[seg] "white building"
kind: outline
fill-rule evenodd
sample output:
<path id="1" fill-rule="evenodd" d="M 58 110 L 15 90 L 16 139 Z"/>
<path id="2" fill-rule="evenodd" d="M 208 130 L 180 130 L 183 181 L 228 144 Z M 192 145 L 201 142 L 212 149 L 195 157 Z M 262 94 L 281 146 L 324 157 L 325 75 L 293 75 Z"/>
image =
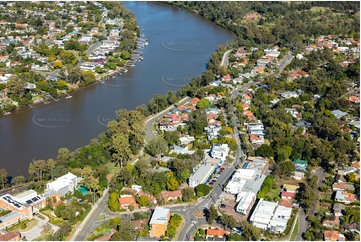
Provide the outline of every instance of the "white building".
<path id="1" fill-rule="evenodd" d="M 236 208 L 236 211 L 246 216 L 247 216 L 253 205 L 256 199 L 256 194 L 252 192 L 242 192 L 237 195 L 237 201 L 239 198 L 239 202 Z"/>
<path id="2" fill-rule="evenodd" d="M 286 228 L 288 220 L 292 217 L 292 208 L 290 208 L 278 205 L 278 203 L 274 202 L 265 201 L 262 199 L 260 199 L 250 219 L 250 222 L 257 227 L 263 229 L 273 232 L 283 233 Z"/>
<path id="3" fill-rule="evenodd" d="M 213 125 L 214 124 L 210 125 L 204 128 L 204 130 L 208 137 L 209 142 L 210 141 L 214 138 L 217 138 L 221 129 L 221 126 L 217 124 Z"/>
<path id="4" fill-rule="evenodd" d="M 66 193 L 71 192 L 76 188 L 78 183 L 77 178 L 75 175 L 69 172 L 65 175 L 58 178 L 54 181 L 49 183 L 47 183 L 47 190 L 53 190 L 59 192 L 60 196 L 64 196 Z"/>
<path id="5" fill-rule="evenodd" d="M 216 167 L 216 166 L 210 163 L 203 163 L 203 164 L 199 166 L 197 170 L 193 172 L 189 178 L 189 186 L 194 188 L 195 187 L 206 182 L 210 176 L 214 171 Z"/>
<path id="6" fill-rule="evenodd" d="M 247 181 L 248 180 L 252 180 L 256 171 L 255 170 L 247 169 L 238 169 L 234 174 L 232 177 L 232 178 L 227 185 L 224 191 L 228 193 L 235 194 L 233 195 L 240 193 L 242 190 Z"/>
<path id="7" fill-rule="evenodd" d="M 220 145 L 218 144 L 214 144 L 211 149 L 210 154 L 212 158 L 219 159 L 223 161 L 227 159 L 226 158 L 228 155 L 230 150 L 228 146 L 228 144 L 224 144 Z"/>

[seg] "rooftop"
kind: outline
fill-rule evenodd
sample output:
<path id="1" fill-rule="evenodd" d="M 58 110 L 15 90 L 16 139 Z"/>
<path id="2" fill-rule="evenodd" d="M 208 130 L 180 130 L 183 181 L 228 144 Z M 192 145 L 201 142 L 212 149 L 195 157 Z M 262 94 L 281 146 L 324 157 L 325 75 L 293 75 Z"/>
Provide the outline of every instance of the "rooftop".
<path id="1" fill-rule="evenodd" d="M 151 224 L 166 224 L 168 219 L 168 214 L 170 213 L 170 209 L 166 208 L 158 207 L 156 207 L 151 218 L 150 223 Z"/>

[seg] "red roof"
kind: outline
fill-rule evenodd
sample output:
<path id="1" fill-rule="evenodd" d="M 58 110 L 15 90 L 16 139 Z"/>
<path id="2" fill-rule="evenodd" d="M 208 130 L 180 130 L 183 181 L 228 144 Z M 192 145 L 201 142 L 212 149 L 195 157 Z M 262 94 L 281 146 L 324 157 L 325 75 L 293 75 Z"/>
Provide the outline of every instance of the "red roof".
<path id="1" fill-rule="evenodd" d="M 250 138 L 251 141 L 256 140 L 261 140 L 261 138 L 256 135 L 252 134 L 251 133 Z"/>
<path id="2" fill-rule="evenodd" d="M 288 197 L 295 198 L 296 197 L 296 193 L 290 192 L 285 192 L 285 191 L 281 193 L 281 197 Z"/>
<path id="3" fill-rule="evenodd" d="M 348 100 L 351 102 L 358 102 L 359 100 L 359 98 L 355 96 L 350 96 Z"/>
<path id="4" fill-rule="evenodd" d="M 131 196 L 127 197 L 124 197 L 118 198 L 119 203 L 122 204 L 130 204 L 135 205 L 136 203 L 135 199 Z"/>
<path id="5" fill-rule="evenodd" d="M 10 232 L 4 235 L 0 236 L 0 241 L 9 241 L 14 240 L 14 237 L 15 239 L 18 235 L 20 239 L 20 233 L 16 231 L 11 231 L 13 232 Z M 15 240 L 18 241 L 20 240 Z"/>
<path id="6" fill-rule="evenodd" d="M 353 164 L 352 162 L 352 167 L 359 169 L 360 169 L 360 162 L 354 162 Z"/>
<path id="7" fill-rule="evenodd" d="M 192 102 L 193 105 L 196 105 L 200 100 L 200 99 L 196 97 L 194 98 L 193 98 L 191 102 Z"/>
<path id="8" fill-rule="evenodd" d="M 339 237 L 339 235 L 337 231 L 324 230 L 323 233 L 325 241 L 326 240 L 337 241 Z"/>
<path id="9" fill-rule="evenodd" d="M 174 191 L 162 191 L 160 194 L 160 195 L 162 198 L 167 199 L 177 197 L 181 197 L 182 195 L 182 194 L 181 190 L 176 190 Z"/>
<path id="10" fill-rule="evenodd" d="M 292 201 L 289 199 L 283 199 L 279 201 L 278 204 L 279 206 L 283 206 L 288 208 L 292 208 Z"/>
<path id="11" fill-rule="evenodd" d="M 215 236 L 222 237 L 227 234 L 227 231 L 226 230 L 218 229 L 207 229 L 207 232 L 206 232 L 208 236 Z"/>
<path id="12" fill-rule="evenodd" d="M 172 114 L 172 118 L 171 116 L 172 121 L 178 121 L 178 123 L 181 119 L 181 117 L 177 114 Z"/>

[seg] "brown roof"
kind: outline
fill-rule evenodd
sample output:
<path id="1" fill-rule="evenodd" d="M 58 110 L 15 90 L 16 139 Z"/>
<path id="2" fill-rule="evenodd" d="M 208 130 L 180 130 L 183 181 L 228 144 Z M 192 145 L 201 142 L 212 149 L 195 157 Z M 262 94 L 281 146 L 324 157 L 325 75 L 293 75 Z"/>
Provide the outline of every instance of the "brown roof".
<path id="1" fill-rule="evenodd" d="M 134 204 L 132 205 L 136 204 L 136 203 L 135 199 L 131 196 L 129 197 L 124 197 L 118 198 L 119 203 L 122 204 Z"/>
<path id="2" fill-rule="evenodd" d="M 325 241 L 326 240 L 337 241 L 339 237 L 339 235 L 337 231 L 324 230 L 323 233 Z"/>
<path id="3" fill-rule="evenodd" d="M 132 221 L 132 223 L 137 230 L 140 231 L 144 231 L 144 227 L 141 225 L 148 223 L 148 219 L 142 219 L 140 220 Z"/>
<path id="4" fill-rule="evenodd" d="M 110 241 L 111 238 L 115 232 L 115 230 L 110 231 L 107 235 L 105 235 L 100 237 L 94 240 L 97 241 Z"/>
<path id="5" fill-rule="evenodd" d="M 226 230 L 218 229 L 207 229 L 207 235 L 211 236 L 215 236 L 222 237 L 227 234 L 227 231 Z"/>
<path id="6" fill-rule="evenodd" d="M 16 231 L 11 231 L 13 232 L 10 232 L 4 235 L 0 236 L 0 241 L 8 241 L 12 240 L 18 236 L 19 236 L 20 239 L 20 233 Z M 21 239 L 17 240 L 18 241 Z"/>
<path id="7" fill-rule="evenodd" d="M 289 199 L 283 199 L 279 201 L 278 204 L 279 206 L 283 206 L 288 208 L 292 208 L 292 201 Z"/>
<path id="8" fill-rule="evenodd" d="M 176 190 L 174 191 L 162 191 L 160 194 L 160 195 L 163 199 L 167 199 L 175 197 L 181 197 L 182 195 L 182 194 L 181 190 Z"/>

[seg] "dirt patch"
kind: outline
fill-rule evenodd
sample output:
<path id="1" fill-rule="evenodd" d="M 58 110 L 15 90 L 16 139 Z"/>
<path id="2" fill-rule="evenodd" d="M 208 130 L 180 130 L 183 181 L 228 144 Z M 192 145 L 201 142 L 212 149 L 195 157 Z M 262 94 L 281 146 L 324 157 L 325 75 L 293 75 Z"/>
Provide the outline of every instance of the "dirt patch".
<path id="1" fill-rule="evenodd" d="M 260 14 L 256 13 L 247 13 L 249 14 L 245 15 L 243 19 L 246 20 L 250 21 L 254 21 L 258 20 L 261 16 Z"/>
<path id="2" fill-rule="evenodd" d="M 228 196 L 229 197 L 225 197 L 222 201 L 222 204 L 225 205 L 225 208 L 219 208 L 220 211 L 225 214 L 229 215 L 233 217 L 239 222 L 243 221 L 247 219 L 247 217 L 240 214 L 235 211 L 235 210 L 237 203 L 235 200 L 235 198 L 232 198 Z"/>

